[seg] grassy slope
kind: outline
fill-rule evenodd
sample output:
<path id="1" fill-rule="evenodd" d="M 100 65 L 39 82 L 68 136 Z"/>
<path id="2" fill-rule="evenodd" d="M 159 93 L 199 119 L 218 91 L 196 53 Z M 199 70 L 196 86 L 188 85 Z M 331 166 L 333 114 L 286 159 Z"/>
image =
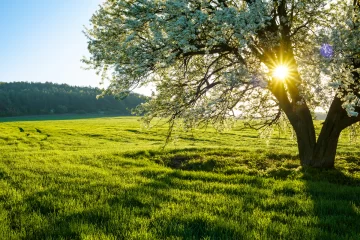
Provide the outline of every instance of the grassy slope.
<path id="1" fill-rule="evenodd" d="M 336 170 L 322 171 L 300 168 L 296 155 L 296 144 L 283 134 L 274 133 L 274 137 L 269 140 L 257 138 L 257 132 L 238 128 L 219 134 L 212 130 L 198 131 L 193 134 L 179 134 L 175 143 L 170 144 L 165 151 L 160 151 L 166 132 L 166 126 L 156 127 L 149 131 L 141 129 L 135 118 L 122 117 L 81 120 L 14 122 L 0 123 L 0 239 L 7 239 L 302 239 L 360 239 L 360 151 L 357 143 L 349 144 L 344 136 L 340 143 Z M 18 127 L 24 128 L 25 132 L 20 132 Z"/>

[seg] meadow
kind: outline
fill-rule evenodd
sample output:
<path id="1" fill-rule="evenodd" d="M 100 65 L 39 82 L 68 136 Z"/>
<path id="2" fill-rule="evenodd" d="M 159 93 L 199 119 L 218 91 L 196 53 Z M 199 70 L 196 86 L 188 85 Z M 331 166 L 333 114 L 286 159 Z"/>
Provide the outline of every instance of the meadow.
<path id="1" fill-rule="evenodd" d="M 233 129 L 219 133 L 211 128 L 189 132 L 175 132 L 175 139 L 162 149 L 167 131 L 167 125 L 160 125 L 145 130 L 136 117 L 103 117 L 105 118 L 48 120 L 44 119 L 13 119 L 0 122 L 0 239 L 204 239 L 360 239 L 360 153 L 359 142 L 355 139 L 349 140 L 349 133 L 344 131 L 339 144 L 335 170 L 321 170 L 299 167 L 296 142 L 287 133 L 275 130 L 269 138 L 260 138 L 257 131 L 243 128 L 241 120 Z"/>

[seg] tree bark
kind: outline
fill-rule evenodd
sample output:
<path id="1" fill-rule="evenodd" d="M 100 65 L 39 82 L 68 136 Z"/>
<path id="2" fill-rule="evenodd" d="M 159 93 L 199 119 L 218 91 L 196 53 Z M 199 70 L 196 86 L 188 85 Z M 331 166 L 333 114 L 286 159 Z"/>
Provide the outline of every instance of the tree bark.
<path id="1" fill-rule="evenodd" d="M 341 100 L 337 97 L 335 97 L 331 105 L 317 141 L 317 143 L 314 151 L 314 155 L 312 161 L 310 165 L 314 167 L 323 168 L 332 168 L 334 167 L 336 151 L 340 134 L 344 127 L 341 123 L 344 118 L 348 117 L 345 110 L 341 106 Z"/>
<path id="2" fill-rule="evenodd" d="M 302 166 L 311 165 L 313 157 L 314 150 L 316 145 L 316 139 L 315 130 L 310 110 L 309 109 L 305 102 L 298 104 L 301 99 L 296 90 L 298 89 L 294 86 L 289 86 L 295 88 L 292 92 L 293 96 L 293 100 L 291 103 L 289 100 L 283 82 L 278 81 L 274 81 L 271 86 L 271 90 L 274 95 L 278 101 L 281 108 L 283 110 L 290 122 L 290 123 L 295 131 L 297 139 L 300 162 Z"/>
<path id="3" fill-rule="evenodd" d="M 334 166 L 336 153 L 338 142 L 338 141 L 341 131 L 337 125 L 335 120 L 335 122 L 328 123 L 327 126 L 322 127 L 325 129 L 320 135 L 318 140 L 316 146 L 312 160 L 310 165 L 309 166 L 320 168 L 333 168 Z"/>
<path id="4" fill-rule="evenodd" d="M 312 150 L 311 151 L 311 146 L 303 148 L 299 147 L 304 144 L 303 141 L 298 140 L 300 161 L 302 166 L 309 166 L 319 168 L 333 168 L 335 163 L 335 159 L 338 142 L 341 132 L 347 127 L 359 121 L 359 117 L 348 117 L 346 110 L 343 109 L 341 100 L 337 97 L 335 97 L 331 105 L 327 116 L 325 120 L 317 141 Z M 312 154 L 309 159 L 310 152 Z M 305 129 L 303 131 L 307 132 Z"/>
<path id="5" fill-rule="evenodd" d="M 313 153 L 316 143 L 316 138 L 315 131 L 311 114 L 306 104 L 301 104 L 303 105 L 298 105 L 293 107 L 293 111 L 289 114 L 287 114 L 291 124 L 295 131 L 297 139 L 298 147 L 300 162 L 302 166 L 310 165 L 313 158 Z"/>
<path id="6" fill-rule="evenodd" d="M 306 104 L 296 105 L 298 104 L 291 104 L 292 108 L 281 106 L 288 118 L 296 134 L 300 161 L 301 166 L 309 166 L 319 168 L 333 168 L 334 166 L 337 147 L 340 134 L 345 128 L 359 121 L 360 117 L 349 117 L 346 111 L 342 107 L 342 101 L 337 97 L 335 97 L 331 105 L 317 141 L 316 140 L 315 129 L 310 111 Z M 279 96 L 278 94 L 278 99 L 282 99 Z M 282 101 L 283 103 L 287 101 Z"/>
<path id="7" fill-rule="evenodd" d="M 316 137 L 314 125 L 311 113 L 306 103 L 302 103 L 298 104 L 295 97 L 291 103 L 289 100 L 282 82 L 274 82 L 272 86 L 272 92 L 279 102 L 281 108 L 287 116 L 296 134 L 300 161 L 301 166 L 308 166 L 320 168 L 334 168 L 336 151 L 340 134 L 342 130 L 360 120 L 360 117 L 349 117 L 346 111 L 342 107 L 342 102 L 337 96 L 333 100 L 317 141 Z M 359 111 L 360 109 L 355 109 Z"/>

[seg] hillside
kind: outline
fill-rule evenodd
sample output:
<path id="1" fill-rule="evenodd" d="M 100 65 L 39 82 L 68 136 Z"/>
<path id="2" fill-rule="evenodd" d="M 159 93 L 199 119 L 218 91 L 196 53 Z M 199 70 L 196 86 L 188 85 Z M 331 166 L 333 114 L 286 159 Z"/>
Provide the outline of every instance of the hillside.
<path id="1" fill-rule="evenodd" d="M 144 101 L 141 95 L 136 94 L 132 94 L 120 102 L 112 96 L 107 96 L 101 99 L 96 99 L 96 96 L 102 91 L 98 88 L 70 86 L 66 84 L 42 83 L 16 82 L 12 83 L 0 83 L 0 117 L 5 117 L 31 115 L 63 114 L 68 113 L 80 114 L 91 113 L 131 115 L 131 109 L 135 107 Z"/>

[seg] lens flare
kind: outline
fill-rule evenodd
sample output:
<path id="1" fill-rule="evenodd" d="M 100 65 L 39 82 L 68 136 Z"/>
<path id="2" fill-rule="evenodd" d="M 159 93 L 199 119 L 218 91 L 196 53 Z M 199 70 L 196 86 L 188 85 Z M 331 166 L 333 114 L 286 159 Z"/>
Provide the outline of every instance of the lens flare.
<path id="1" fill-rule="evenodd" d="M 281 80 L 285 80 L 287 77 L 289 73 L 289 70 L 287 66 L 283 65 L 280 65 L 276 67 L 273 72 L 273 77 L 274 77 Z"/>
<path id="2" fill-rule="evenodd" d="M 323 57 L 328 58 L 332 58 L 333 54 L 334 56 L 334 51 L 332 46 L 328 44 L 323 44 L 320 49 L 320 53 Z"/>

